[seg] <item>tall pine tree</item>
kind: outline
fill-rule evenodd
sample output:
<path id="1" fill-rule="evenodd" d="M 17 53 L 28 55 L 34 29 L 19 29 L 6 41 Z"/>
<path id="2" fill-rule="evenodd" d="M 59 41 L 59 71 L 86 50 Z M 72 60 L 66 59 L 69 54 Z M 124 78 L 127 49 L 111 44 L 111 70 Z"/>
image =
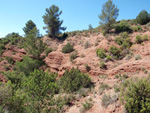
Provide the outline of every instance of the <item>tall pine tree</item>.
<path id="1" fill-rule="evenodd" d="M 103 6 L 102 8 L 102 12 L 99 16 L 100 22 L 99 22 L 102 28 L 104 34 L 109 33 L 109 32 L 112 28 L 112 26 L 115 22 L 115 21 L 117 18 L 119 14 L 119 9 L 113 4 L 112 0 L 108 0 Z"/>
<path id="2" fill-rule="evenodd" d="M 58 6 L 53 5 L 49 8 L 46 8 L 46 12 L 44 16 L 43 15 L 44 22 L 46 25 L 47 26 L 42 28 L 47 29 L 47 31 L 45 32 L 47 32 L 49 37 L 56 38 L 58 35 L 59 34 L 61 33 L 60 30 L 64 30 L 62 31 L 66 30 L 66 27 L 61 27 L 61 26 L 63 22 L 63 20 L 60 20 L 59 17 L 62 13 L 62 11 L 59 11 L 59 10 Z"/>

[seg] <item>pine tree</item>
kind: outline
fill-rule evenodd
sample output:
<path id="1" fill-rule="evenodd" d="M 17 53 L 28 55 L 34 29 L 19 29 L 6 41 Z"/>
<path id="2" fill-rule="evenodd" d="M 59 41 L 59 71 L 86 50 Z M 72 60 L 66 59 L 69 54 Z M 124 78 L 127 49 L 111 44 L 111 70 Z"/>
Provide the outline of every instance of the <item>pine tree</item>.
<path id="1" fill-rule="evenodd" d="M 30 21 L 27 21 L 26 25 L 23 29 L 24 32 L 26 36 L 30 33 L 31 29 L 32 31 L 34 27 L 35 29 L 36 25 L 32 20 L 28 20 Z"/>
<path id="2" fill-rule="evenodd" d="M 59 34 L 61 33 L 60 30 L 64 30 L 62 31 L 66 30 L 66 27 L 61 27 L 61 26 L 63 22 L 63 20 L 60 20 L 59 17 L 62 13 L 62 11 L 59 11 L 59 10 L 58 6 L 53 5 L 49 8 L 46 8 L 46 12 L 44 16 L 43 15 L 44 22 L 46 25 L 47 26 L 42 28 L 47 29 L 48 36 L 53 37 L 51 38 L 56 38 L 58 35 Z"/>
<path id="3" fill-rule="evenodd" d="M 112 25 L 116 22 L 115 21 L 117 18 L 119 14 L 119 9 L 113 4 L 112 0 L 108 0 L 103 6 L 102 8 L 102 12 L 101 15 L 99 15 L 100 22 L 99 22 L 101 26 L 103 31 L 105 32 L 103 33 L 110 33 L 108 32 L 112 29 Z"/>

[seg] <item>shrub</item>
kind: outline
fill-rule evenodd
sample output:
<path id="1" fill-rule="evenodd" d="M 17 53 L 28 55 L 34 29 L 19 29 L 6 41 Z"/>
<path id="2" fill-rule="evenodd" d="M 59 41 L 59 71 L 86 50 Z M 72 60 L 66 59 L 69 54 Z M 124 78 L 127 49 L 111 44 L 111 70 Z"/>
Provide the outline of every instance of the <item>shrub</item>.
<path id="1" fill-rule="evenodd" d="M 81 73 L 78 69 L 72 68 L 70 71 L 66 70 L 64 74 L 59 81 L 61 87 L 65 92 L 69 92 L 70 93 L 76 91 L 77 91 L 82 88 L 87 88 L 91 86 L 92 84 L 91 79 L 87 74 Z"/>
<path id="2" fill-rule="evenodd" d="M 84 46 L 85 49 L 89 48 L 90 44 L 87 40 Z"/>
<path id="3" fill-rule="evenodd" d="M 77 56 L 78 52 L 77 51 L 73 52 L 70 56 L 70 61 L 72 62 L 75 58 L 76 60 Z"/>
<path id="4" fill-rule="evenodd" d="M 142 37 L 138 35 L 137 37 L 136 35 L 136 39 L 135 42 L 139 44 L 141 44 L 143 42 Z"/>
<path id="5" fill-rule="evenodd" d="M 85 64 L 86 71 L 88 72 L 92 69 L 91 68 L 88 64 Z"/>
<path id="6" fill-rule="evenodd" d="M 62 48 L 62 52 L 65 53 L 69 53 L 73 51 L 74 51 L 73 45 L 72 45 L 69 43 L 68 43 Z"/>
<path id="7" fill-rule="evenodd" d="M 111 87 L 109 85 L 105 84 L 102 82 L 101 84 L 100 82 L 100 85 L 99 89 L 102 90 L 109 89 Z"/>
<path id="8" fill-rule="evenodd" d="M 125 20 L 121 20 L 123 21 L 119 21 L 121 22 L 115 26 L 115 29 L 116 33 L 124 32 L 124 31 L 128 32 L 132 32 L 131 28 L 130 27 L 126 21 Z"/>
<path id="9" fill-rule="evenodd" d="M 102 61 L 100 61 L 100 68 L 105 69 L 107 68 L 107 65 Z"/>
<path id="10" fill-rule="evenodd" d="M 128 32 L 122 32 L 121 34 L 120 32 L 120 37 L 123 38 L 128 38 L 129 36 Z"/>
<path id="11" fill-rule="evenodd" d="M 141 79 L 136 78 L 132 78 L 128 80 L 126 80 L 126 81 L 122 83 L 120 90 L 121 90 L 121 98 L 120 98 L 123 103 L 124 104 L 127 111 L 127 112 L 132 113 L 146 113 L 150 112 L 150 94 L 149 96 L 150 92 L 150 79 L 143 78 Z"/>
<path id="12" fill-rule="evenodd" d="M 58 85 L 56 84 L 56 80 L 57 74 L 45 72 L 41 70 L 36 70 L 35 68 L 34 72 L 30 73 L 30 76 L 26 79 L 24 83 L 24 87 L 26 88 L 25 91 L 27 91 L 29 95 L 38 100 L 40 100 L 46 96 L 56 94 L 54 93 L 58 92 Z"/>
<path id="13" fill-rule="evenodd" d="M 14 62 L 12 57 L 6 56 L 5 59 L 9 62 L 7 63 L 13 64 Z"/>
<path id="14" fill-rule="evenodd" d="M 150 20 L 148 12 L 146 10 L 142 10 L 136 18 L 137 23 L 141 24 L 142 25 L 147 24 Z"/>
<path id="15" fill-rule="evenodd" d="M 0 44 L 0 56 L 2 54 L 5 48 L 4 44 Z"/>
<path id="16" fill-rule="evenodd" d="M 118 98 L 117 95 L 112 95 L 114 96 L 104 94 L 102 97 L 101 101 L 101 105 L 106 108 L 108 107 L 108 105 L 112 104 L 117 101 Z"/>
<path id="17" fill-rule="evenodd" d="M 96 50 L 97 56 L 99 56 L 101 58 L 105 58 L 106 56 L 106 54 L 104 49 L 98 49 Z"/>
<path id="18" fill-rule="evenodd" d="M 140 60 L 141 58 L 141 56 L 140 55 L 136 55 L 135 58 L 135 60 Z"/>
<path id="19" fill-rule="evenodd" d="M 143 38 L 143 41 L 148 41 L 149 40 L 148 35 L 145 35 L 141 38 Z"/>
<path id="20" fill-rule="evenodd" d="M 93 104 L 89 102 L 86 102 L 82 104 L 83 108 L 82 108 L 81 112 L 84 112 L 90 109 L 93 105 Z"/>
<path id="21" fill-rule="evenodd" d="M 51 48 L 47 48 L 45 51 L 46 56 L 48 56 L 49 53 L 53 51 L 53 49 Z"/>
<path id="22" fill-rule="evenodd" d="M 22 62 L 17 61 L 15 64 L 17 65 L 15 67 L 18 72 L 22 72 L 27 76 L 29 76 L 30 73 L 34 71 L 34 69 L 38 69 L 42 64 L 44 62 L 40 61 L 30 58 L 29 56 L 25 56 L 24 55 L 23 60 Z"/>
<path id="23" fill-rule="evenodd" d="M 112 59 L 113 58 L 109 55 L 106 56 L 106 57 L 108 61 L 111 61 Z"/>
<path id="24" fill-rule="evenodd" d="M 111 46 L 109 49 L 109 52 L 114 56 L 117 58 L 121 57 L 120 56 L 120 52 L 121 53 L 120 49 L 115 46 Z"/>

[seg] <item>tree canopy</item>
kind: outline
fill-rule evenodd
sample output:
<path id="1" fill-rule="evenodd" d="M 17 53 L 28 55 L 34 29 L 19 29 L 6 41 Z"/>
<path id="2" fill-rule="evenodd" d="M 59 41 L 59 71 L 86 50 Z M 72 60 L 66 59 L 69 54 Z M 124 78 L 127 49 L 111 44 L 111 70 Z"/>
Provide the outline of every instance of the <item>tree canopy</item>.
<path id="1" fill-rule="evenodd" d="M 59 7 L 54 5 L 53 4 L 50 8 L 46 8 L 46 12 L 44 16 L 43 17 L 44 22 L 46 25 L 46 26 L 42 28 L 47 29 L 48 36 L 53 37 L 51 38 L 55 38 L 59 35 L 58 34 L 62 33 L 59 31 L 64 30 L 62 31 L 66 30 L 66 27 L 61 27 L 61 26 L 63 22 L 63 20 L 60 20 L 59 17 L 62 13 L 62 11 L 59 11 Z"/>
<path id="2" fill-rule="evenodd" d="M 99 22 L 102 28 L 105 32 L 105 33 L 109 33 L 109 31 L 112 27 L 112 24 L 114 24 L 116 19 L 117 19 L 117 18 L 119 14 L 119 9 L 113 4 L 112 0 L 108 0 L 102 7 L 102 12 L 99 16 L 100 22 Z"/>

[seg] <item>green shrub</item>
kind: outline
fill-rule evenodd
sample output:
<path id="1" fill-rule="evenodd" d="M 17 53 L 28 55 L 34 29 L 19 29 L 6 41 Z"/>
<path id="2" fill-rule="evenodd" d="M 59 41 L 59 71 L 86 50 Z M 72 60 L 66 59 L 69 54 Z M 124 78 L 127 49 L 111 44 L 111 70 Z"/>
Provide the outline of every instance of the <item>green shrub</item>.
<path id="1" fill-rule="evenodd" d="M 143 37 L 142 35 L 143 41 L 148 41 L 149 40 L 148 35 L 144 35 Z"/>
<path id="2" fill-rule="evenodd" d="M 121 56 L 120 52 L 121 54 L 121 50 L 115 46 L 111 46 L 109 49 L 109 52 L 114 56 L 117 58 L 119 58 Z"/>
<path id="3" fill-rule="evenodd" d="M 86 71 L 88 72 L 92 69 L 91 68 L 88 64 L 85 64 Z"/>
<path id="4" fill-rule="evenodd" d="M 58 92 L 58 85 L 56 84 L 56 80 L 57 74 L 45 72 L 41 70 L 36 70 L 35 68 L 34 72 L 30 73 L 30 76 L 26 79 L 24 83 L 24 87 L 26 88 L 25 91 L 27 91 L 29 95 L 38 100 L 40 100 L 46 96 L 56 94 L 54 93 Z"/>
<path id="5" fill-rule="evenodd" d="M 29 76 L 30 73 L 34 71 L 34 69 L 38 69 L 42 64 L 44 62 L 40 61 L 30 58 L 29 56 L 25 56 L 24 55 L 23 60 L 22 62 L 17 61 L 15 64 L 17 65 L 15 67 L 18 72 L 22 72 L 27 76 Z"/>
<path id="6" fill-rule="evenodd" d="M 47 48 L 45 51 L 46 56 L 48 56 L 49 53 L 53 51 L 53 49 L 51 48 Z"/>
<path id="7" fill-rule="evenodd" d="M 62 48 L 62 52 L 65 53 L 69 53 L 73 51 L 74 51 L 73 45 L 72 45 L 69 43 L 68 43 Z"/>
<path id="8" fill-rule="evenodd" d="M 114 41 L 119 45 L 122 45 L 124 40 L 123 38 L 117 37 L 116 37 Z"/>
<path id="9" fill-rule="evenodd" d="M 144 78 L 140 79 L 136 78 L 131 78 L 133 79 L 126 80 L 126 81 L 122 83 L 120 90 L 121 90 L 121 98 L 120 98 L 123 103 L 124 104 L 127 111 L 127 112 L 132 113 L 149 113 L 150 111 L 150 94 L 149 96 L 150 92 L 150 79 Z"/>
<path id="10" fill-rule="evenodd" d="M 142 10 L 136 18 L 137 23 L 138 23 L 142 25 L 147 24 L 150 20 L 150 18 L 148 12 L 146 10 Z"/>
<path id="11" fill-rule="evenodd" d="M 106 56 L 106 54 L 104 49 L 98 49 L 96 50 L 97 56 L 99 56 L 101 58 L 105 58 Z"/>
<path id="12" fill-rule="evenodd" d="M 116 33 L 124 32 L 124 31 L 128 32 L 132 32 L 132 29 L 131 29 L 129 24 L 124 20 L 121 20 L 123 21 L 119 21 L 121 22 L 115 26 L 115 29 Z"/>
<path id="13" fill-rule="evenodd" d="M 129 36 L 128 32 L 122 32 L 121 34 L 120 32 L 120 37 L 123 38 L 128 38 Z"/>
<path id="14" fill-rule="evenodd" d="M 106 57 L 108 61 L 111 61 L 112 59 L 113 58 L 109 55 L 106 56 Z"/>
<path id="15" fill-rule="evenodd" d="M 7 63 L 13 64 L 14 62 L 12 57 L 6 56 L 5 59 L 9 62 Z"/>
<path id="16" fill-rule="evenodd" d="M 77 91 L 82 88 L 87 88 L 91 86 L 92 84 L 91 79 L 87 74 L 81 73 L 78 69 L 72 68 L 69 72 L 67 69 L 62 77 L 61 77 L 59 82 L 62 89 L 66 92 L 70 93 L 76 91 Z"/>
<path id="17" fill-rule="evenodd" d="M 141 58 L 141 56 L 140 55 L 136 55 L 135 58 L 135 60 L 140 60 Z"/>
<path id="18" fill-rule="evenodd" d="M 138 35 L 137 37 L 136 35 L 136 39 L 135 42 L 139 44 L 141 44 L 143 42 L 142 37 Z"/>
<path id="19" fill-rule="evenodd" d="M 2 54 L 5 48 L 4 44 L 0 44 L 0 56 Z"/>
<path id="20" fill-rule="evenodd" d="M 107 68 L 107 65 L 102 61 L 100 61 L 100 68 L 105 69 Z"/>
<path id="21" fill-rule="evenodd" d="M 89 102 L 86 102 L 82 104 L 83 108 L 82 108 L 81 112 L 84 112 L 90 109 L 93 105 L 93 104 Z"/>
<path id="22" fill-rule="evenodd" d="M 102 83 L 100 83 L 100 85 L 99 89 L 102 90 L 106 90 L 110 88 L 110 86 L 106 84 L 105 85 L 102 81 Z"/>
<path id="23" fill-rule="evenodd" d="M 78 52 L 76 51 L 71 54 L 70 55 L 70 60 L 72 63 L 73 60 L 77 58 L 77 56 Z"/>

